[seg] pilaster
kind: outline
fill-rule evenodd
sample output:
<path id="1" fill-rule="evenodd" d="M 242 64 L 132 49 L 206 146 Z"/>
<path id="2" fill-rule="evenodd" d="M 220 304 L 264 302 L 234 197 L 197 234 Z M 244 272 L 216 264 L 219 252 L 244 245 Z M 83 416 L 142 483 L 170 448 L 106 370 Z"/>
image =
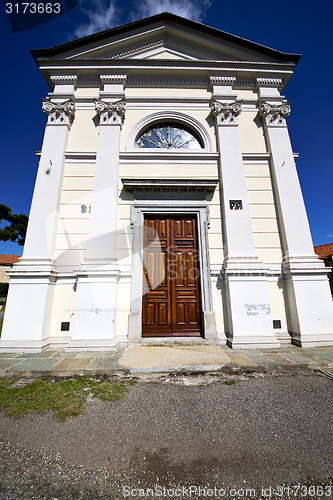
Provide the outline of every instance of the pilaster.
<path id="1" fill-rule="evenodd" d="M 115 321 L 117 294 L 117 284 L 119 277 L 119 271 L 116 259 L 116 240 L 117 220 L 119 153 L 120 133 L 125 111 L 125 103 L 123 99 L 113 102 L 102 99 L 95 100 L 95 110 L 100 119 L 99 128 L 99 138 L 96 162 L 90 223 L 86 253 L 81 268 L 77 273 L 77 291 L 72 340 L 68 346 L 67 350 L 113 349 L 117 343 L 115 337 Z M 118 83 L 113 93 L 108 89 L 109 94 L 118 96 Z"/>
<path id="2" fill-rule="evenodd" d="M 41 156 L 30 213 L 28 226 L 23 255 L 19 262 L 13 269 L 0 345 L 0 350 L 11 351 L 34 351 L 40 352 L 48 343 L 50 314 L 53 298 L 53 291 L 56 278 L 56 273 L 54 269 L 54 260 L 55 242 L 58 220 L 58 214 L 64 166 L 64 154 L 66 149 L 68 134 L 75 112 L 74 102 L 71 98 L 64 102 L 54 101 L 50 99 L 42 99 L 42 108 L 48 117 L 43 143 Z"/>
<path id="3" fill-rule="evenodd" d="M 333 344 L 333 308 L 327 275 L 327 270 L 314 253 L 312 240 L 307 216 L 295 164 L 286 122 L 291 110 L 291 105 L 282 99 L 260 98 L 259 113 L 263 121 L 267 146 L 271 155 L 270 168 L 276 208 L 279 224 L 280 237 L 283 256 L 282 268 L 288 328 L 294 344 L 302 346 L 329 345 Z"/>
<path id="4" fill-rule="evenodd" d="M 222 206 L 222 217 L 224 224 L 224 237 L 225 257 L 222 270 L 222 275 L 224 286 L 223 300 L 226 332 L 229 346 L 241 348 L 279 347 L 279 343 L 274 335 L 270 313 L 270 306 L 267 285 L 266 268 L 259 260 L 255 253 L 252 229 L 239 135 L 237 116 L 242 112 L 242 102 L 237 99 L 228 91 L 225 96 L 219 95 L 219 100 L 212 99 L 212 111 L 216 120 L 216 130 L 219 154 L 219 170 Z"/>

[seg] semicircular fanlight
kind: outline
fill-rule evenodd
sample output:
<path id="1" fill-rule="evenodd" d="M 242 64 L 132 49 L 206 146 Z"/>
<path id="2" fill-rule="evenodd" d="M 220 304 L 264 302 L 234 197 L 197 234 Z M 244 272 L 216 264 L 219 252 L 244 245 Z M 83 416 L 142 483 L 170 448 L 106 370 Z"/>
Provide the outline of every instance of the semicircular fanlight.
<path id="1" fill-rule="evenodd" d="M 174 149 L 199 149 L 203 147 L 199 138 L 194 133 L 192 130 L 182 125 L 173 123 L 160 123 L 148 128 L 144 133 L 140 135 L 136 142 L 136 146 L 142 148 L 159 148 L 176 150 Z"/>

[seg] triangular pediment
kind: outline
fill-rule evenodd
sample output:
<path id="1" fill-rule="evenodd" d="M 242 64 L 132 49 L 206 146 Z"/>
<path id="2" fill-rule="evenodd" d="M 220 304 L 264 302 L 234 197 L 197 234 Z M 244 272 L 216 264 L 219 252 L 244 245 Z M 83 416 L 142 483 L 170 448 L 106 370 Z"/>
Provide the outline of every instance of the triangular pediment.
<path id="1" fill-rule="evenodd" d="M 49 49 L 31 51 L 36 60 L 44 59 L 59 60 L 118 60 L 131 59 L 152 60 L 156 59 L 165 60 L 220 61 L 277 62 L 298 62 L 299 56 L 292 54 L 285 54 L 244 39 L 184 18 L 168 13 L 164 13 L 125 25 L 92 35 Z"/>

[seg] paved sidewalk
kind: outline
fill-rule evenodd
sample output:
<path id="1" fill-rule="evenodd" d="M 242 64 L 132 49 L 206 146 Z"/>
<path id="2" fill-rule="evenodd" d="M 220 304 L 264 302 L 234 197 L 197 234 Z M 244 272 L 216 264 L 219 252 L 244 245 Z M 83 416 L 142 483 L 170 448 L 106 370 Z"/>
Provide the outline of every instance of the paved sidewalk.
<path id="1" fill-rule="evenodd" d="M 172 345 L 162 345 L 121 347 L 112 352 L 108 351 L 100 352 L 66 352 L 62 350 L 47 350 L 41 354 L 29 353 L 14 354 L 6 353 L 0 353 L 0 376 L 20 377 L 45 374 L 64 376 L 91 374 L 99 375 L 153 373 L 169 372 L 234 371 L 238 369 L 257 370 L 265 368 L 273 369 L 279 367 L 288 368 L 306 366 L 312 369 L 322 369 L 333 376 L 333 347 L 301 348 L 287 344 L 278 349 L 257 349 L 241 350 L 231 349 L 225 346 L 209 345 L 189 345 L 183 343 Z"/>

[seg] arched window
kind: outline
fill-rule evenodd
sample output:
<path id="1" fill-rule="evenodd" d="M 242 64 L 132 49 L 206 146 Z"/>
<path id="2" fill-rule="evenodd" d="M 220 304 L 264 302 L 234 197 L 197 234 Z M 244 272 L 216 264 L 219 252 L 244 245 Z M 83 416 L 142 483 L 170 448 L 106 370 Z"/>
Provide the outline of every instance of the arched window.
<path id="1" fill-rule="evenodd" d="M 135 143 L 136 147 L 143 148 L 160 148 L 172 150 L 183 149 L 200 149 L 204 148 L 201 138 L 190 128 L 174 122 L 164 122 L 156 124 L 156 123 L 145 130 L 138 138 Z"/>

